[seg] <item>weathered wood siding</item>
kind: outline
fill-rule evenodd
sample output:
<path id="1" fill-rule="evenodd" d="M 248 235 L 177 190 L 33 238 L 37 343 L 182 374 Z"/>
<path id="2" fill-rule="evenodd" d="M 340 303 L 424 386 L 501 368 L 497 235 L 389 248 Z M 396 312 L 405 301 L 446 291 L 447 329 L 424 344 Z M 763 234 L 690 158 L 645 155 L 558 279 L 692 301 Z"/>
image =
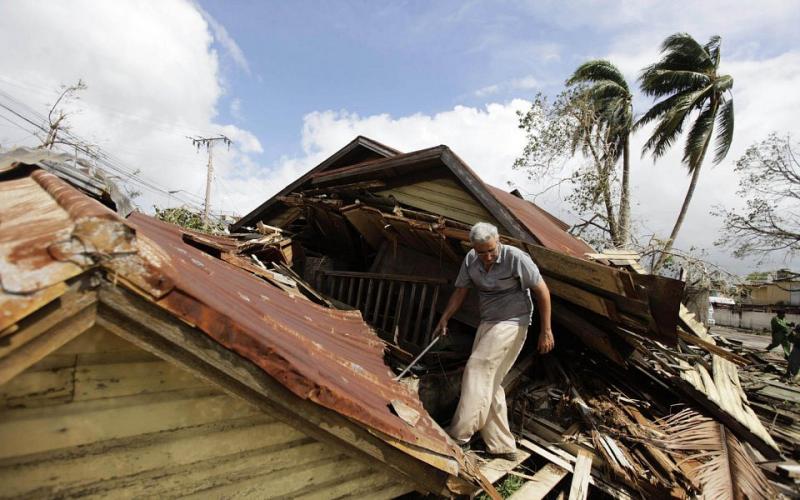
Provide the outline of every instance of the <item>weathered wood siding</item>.
<path id="1" fill-rule="evenodd" d="M 386 196 L 392 195 L 400 202 L 412 207 L 444 216 L 466 224 L 474 224 L 482 221 L 500 225 L 494 217 L 484 208 L 482 204 L 469 193 L 454 178 L 437 178 L 439 179 L 422 180 L 398 186 L 379 192 L 379 194 Z"/>
<path id="2" fill-rule="evenodd" d="M 93 328 L 35 365 L 0 388 L 0 497 L 146 497 L 357 498 L 391 498 L 411 490 L 408 486 L 348 456 L 331 445 L 321 443 L 176 367 L 99 328 Z"/>

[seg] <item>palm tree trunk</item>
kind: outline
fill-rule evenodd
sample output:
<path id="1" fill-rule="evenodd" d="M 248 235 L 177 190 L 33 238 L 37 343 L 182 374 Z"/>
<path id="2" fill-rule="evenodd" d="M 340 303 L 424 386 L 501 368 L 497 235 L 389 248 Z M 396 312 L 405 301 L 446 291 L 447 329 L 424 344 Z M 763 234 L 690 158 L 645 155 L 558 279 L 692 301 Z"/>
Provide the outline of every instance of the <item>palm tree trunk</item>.
<path id="1" fill-rule="evenodd" d="M 693 172 L 689 187 L 686 194 L 679 214 L 668 240 L 667 240 L 658 260 L 651 271 L 652 274 L 656 274 L 663 265 L 670 251 L 683 223 L 696 187 L 702 164 L 702 160 L 696 169 Z"/>
<path id="2" fill-rule="evenodd" d="M 619 217 L 619 221 L 618 228 L 621 247 L 624 248 L 628 246 L 630 241 L 630 196 L 629 192 L 630 170 L 629 135 L 625 139 L 623 149 L 623 165 L 622 182 L 620 198 Z"/>

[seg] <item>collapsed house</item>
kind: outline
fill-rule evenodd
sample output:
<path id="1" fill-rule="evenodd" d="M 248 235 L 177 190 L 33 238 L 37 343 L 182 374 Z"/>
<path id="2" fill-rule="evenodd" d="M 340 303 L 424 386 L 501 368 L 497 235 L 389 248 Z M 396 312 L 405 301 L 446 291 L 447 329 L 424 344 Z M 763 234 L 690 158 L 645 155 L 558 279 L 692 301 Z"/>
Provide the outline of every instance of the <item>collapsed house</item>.
<path id="1" fill-rule="evenodd" d="M 488 186 L 445 145 L 405 154 L 367 138 L 358 137 L 232 226 L 230 236 L 208 235 L 180 229 L 135 212 L 125 220 L 86 195 L 54 177 L 52 162 L 30 158 L 0 162 L 3 219 L 0 223 L 0 300 L 5 314 L 0 318 L 0 437 L 11 439 L 0 463 L 0 474 L 16 481 L 17 494 L 64 495 L 125 491 L 253 492 L 282 491 L 274 496 L 343 496 L 389 498 L 412 490 L 450 496 L 484 490 L 497 497 L 491 484 L 524 460 L 530 468 L 522 494 L 538 498 L 559 487 L 585 495 L 591 487 L 618 498 L 729 493 L 753 498 L 791 492 L 791 479 L 781 479 L 777 464 L 791 456 L 783 439 L 777 444 L 749 404 L 736 370 L 751 360 L 710 335 L 681 307 L 682 282 L 645 274 L 629 252 L 599 253 L 567 232 L 567 225 L 517 194 Z M 551 290 L 558 352 L 539 358 L 527 348 L 505 381 L 512 424 L 521 448 L 517 461 L 478 462 L 455 446 L 442 430 L 457 402 L 461 375 L 478 319 L 474 296 L 453 319 L 447 342 L 440 341 L 412 369 L 412 378 L 397 382 L 394 375 L 426 347 L 469 243 L 469 226 L 481 220 L 496 224 L 503 242 L 530 252 Z M 147 425 L 141 407 L 176 398 L 195 405 L 198 397 L 217 397 L 203 412 L 177 405 Z M 132 423 L 118 432 L 97 424 L 73 433 L 76 414 L 95 423 L 100 416 Z M 108 463 L 108 468 L 88 478 L 81 475 L 87 459 Z M 138 356 L 153 364 L 141 380 L 129 380 Z M 61 472 L 32 489 L 55 462 Z M 49 429 L 40 439 L 20 438 L 26 430 Z M 712 471 L 729 470 L 726 488 Z M 80 376 L 98 371 L 102 364 L 106 379 Z M 215 460 L 231 468 L 216 471 Z M 120 383 L 135 392 L 118 392 Z"/>
<path id="2" fill-rule="evenodd" d="M 52 166 L 65 160 L 13 152 L 0 159 L 0 418 L 0 496 L 56 497 L 93 495 L 130 496 L 179 496 L 190 495 L 325 498 L 329 496 L 389 498 L 414 490 L 449 496 L 481 488 L 481 475 L 430 417 L 414 394 L 395 380 L 383 360 L 383 345 L 357 313 L 328 308 L 281 288 L 243 268 L 225 262 L 217 249 L 197 241 L 203 236 L 135 212 L 125 219 L 58 176 Z M 215 242 L 236 248 L 236 241 L 216 237 Z"/>

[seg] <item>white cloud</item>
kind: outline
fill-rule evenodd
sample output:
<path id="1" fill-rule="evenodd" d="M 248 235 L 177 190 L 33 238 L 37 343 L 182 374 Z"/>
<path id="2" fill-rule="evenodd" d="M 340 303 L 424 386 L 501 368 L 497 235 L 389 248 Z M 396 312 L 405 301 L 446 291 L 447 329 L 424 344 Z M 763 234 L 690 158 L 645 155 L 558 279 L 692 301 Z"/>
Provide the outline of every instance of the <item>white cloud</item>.
<path id="1" fill-rule="evenodd" d="M 484 97 L 490 95 L 495 94 L 500 91 L 500 84 L 492 84 L 494 85 L 489 85 L 481 88 L 475 91 L 474 94 L 477 97 Z"/>
<path id="2" fill-rule="evenodd" d="M 230 103 L 229 108 L 230 113 L 233 118 L 240 121 L 243 119 L 242 110 L 242 106 L 241 99 L 237 98 L 233 98 Z"/>
<path id="3" fill-rule="evenodd" d="M 245 73 L 250 74 L 250 69 L 249 64 L 243 52 L 234 39 L 228 33 L 224 26 L 222 25 L 196 2 L 192 2 L 194 6 L 201 14 L 213 31 L 215 39 L 226 51 L 239 68 L 246 72 Z"/>
<path id="4" fill-rule="evenodd" d="M 512 80 L 510 84 L 512 88 L 520 90 L 526 90 L 533 89 L 541 87 L 541 84 L 538 79 L 531 75 L 523 77 Z"/>
<path id="5" fill-rule="evenodd" d="M 173 197 L 145 189 L 137 202 L 147 210 L 154 204 L 164 205 L 182 197 L 198 203 L 202 200 L 207 160 L 204 154 L 197 154 L 187 136 L 211 136 L 222 132 L 235 141 L 230 153 L 219 147 L 215 164 L 220 175 L 231 171 L 231 161 L 262 150 L 259 140 L 249 131 L 216 120 L 218 102 L 223 92 L 218 59 L 208 21 L 192 2 L 182 1 L 147 3 L 128 1 L 102 2 L 79 1 L 67 3 L 12 2 L 3 4 L 0 20 L 0 57 L 6 77 L 0 78 L 0 89 L 43 114 L 56 98 L 59 85 L 75 83 L 80 77 L 89 85 L 71 109 L 80 111 L 69 116 L 72 132 L 97 144 L 130 170 L 139 169 L 142 177 L 166 190 L 183 190 Z M 31 144 L 32 138 L 20 138 L 20 130 L 1 120 L 0 143 L 6 148 L 14 143 Z M 217 26 L 215 31 L 220 43 L 232 49 L 232 40 Z M 232 208 L 214 203 L 215 207 Z"/>

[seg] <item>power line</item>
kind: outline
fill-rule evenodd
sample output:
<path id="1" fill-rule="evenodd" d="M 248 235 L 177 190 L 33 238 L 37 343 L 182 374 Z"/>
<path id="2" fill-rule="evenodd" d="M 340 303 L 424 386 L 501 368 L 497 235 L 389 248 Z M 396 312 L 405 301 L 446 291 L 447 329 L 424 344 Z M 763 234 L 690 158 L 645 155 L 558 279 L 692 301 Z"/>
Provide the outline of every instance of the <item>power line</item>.
<path id="1" fill-rule="evenodd" d="M 106 152 L 97 146 L 89 146 L 87 142 L 67 130 L 61 130 L 60 135 L 70 140 L 70 146 L 80 151 L 87 156 L 95 160 L 95 165 L 103 170 L 110 171 L 117 176 L 123 177 L 133 184 L 154 193 L 176 199 L 184 204 L 197 210 L 202 208 L 199 202 L 169 193 L 169 189 L 143 177 L 137 171 L 126 166 L 123 161 Z M 5 116 L 0 116 L 14 125 L 34 135 L 37 130 L 46 133 L 48 129 L 43 124 L 47 121 L 43 115 L 0 89 L 0 96 L 11 102 L 11 106 L 7 103 L 0 102 L 0 107 L 34 128 L 34 132 Z M 59 144 L 55 146 L 60 150 L 64 150 L 63 145 Z M 184 192 L 200 199 L 199 195 Z M 27 108 L 24 113 L 16 108 Z M 37 118 L 41 119 L 40 124 L 33 120 Z M 73 151 L 64 151 L 70 154 Z"/>

